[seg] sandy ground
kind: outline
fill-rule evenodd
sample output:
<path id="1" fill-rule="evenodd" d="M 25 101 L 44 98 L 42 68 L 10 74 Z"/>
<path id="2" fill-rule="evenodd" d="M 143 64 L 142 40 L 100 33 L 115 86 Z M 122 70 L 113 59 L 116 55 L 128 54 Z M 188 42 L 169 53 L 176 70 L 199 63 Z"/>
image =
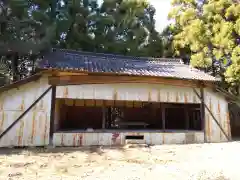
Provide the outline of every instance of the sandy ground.
<path id="1" fill-rule="evenodd" d="M 214 180 L 224 180 L 228 179 L 235 180 L 240 180 L 240 172 L 239 168 L 240 160 L 240 142 L 232 142 L 234 143 L 211 144 L 179 145 L 168 145 L 145 147 L 135 147 L 131 146 L 118 148 L 101 147 L 83 148 L 65 148 L 43 149 L 27 149 L 23 150 L 19 149 L 15 150 L 4 149 L 0 149 L 0 180 L 13 179 L 11 180 L 19 179 L 32 180 L 30 179 L 45 180 L 104 180 L 160 180 L 186 180 L 190 179 L 203 180 L 207 179 Z"/>

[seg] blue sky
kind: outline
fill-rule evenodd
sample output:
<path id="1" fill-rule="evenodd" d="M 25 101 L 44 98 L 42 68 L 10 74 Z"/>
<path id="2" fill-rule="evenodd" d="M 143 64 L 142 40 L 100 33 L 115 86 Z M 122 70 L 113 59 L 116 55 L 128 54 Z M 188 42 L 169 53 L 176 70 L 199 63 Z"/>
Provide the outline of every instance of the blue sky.
<path id="1" fill-rule="evenodd" d="M 150 3 L 155 7 L 156 11 L 155 19 L 156 21 L 156 26 L 157 30 L 161 32 L 164 28 L 165 27 L 169 24 L 169 20 L 168 22 L 167 17 L 169 11 L 171 7 L 171 0 L 149 0 Z"/>

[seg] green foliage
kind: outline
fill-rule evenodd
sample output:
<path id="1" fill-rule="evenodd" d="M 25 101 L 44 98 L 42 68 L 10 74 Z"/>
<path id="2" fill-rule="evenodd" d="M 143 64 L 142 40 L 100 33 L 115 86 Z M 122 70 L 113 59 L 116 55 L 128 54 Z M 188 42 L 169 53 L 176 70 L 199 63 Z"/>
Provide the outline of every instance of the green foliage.
<path id="1" fill-rule="evenodd" d="M 87 51 L 113 53 L 138 56 L 161 56 L 163 52 L 161 36 L 156 31 L 154 18 L 155 10 L 146 0 L 104 0 L 100 7 L 97 1 L 89 0 L 5 0 L 1 2 L 0 11 L 0 56 L 11 62 L 11 74 L 16 81 L 22 74 L 27 73 L 27 67 L 21 68 L 22 64 L 34 63 L 36 59 L 42 52 L 54 47 L 73 49 Z"/>
<path id="2" fill-rule="evenodd" d="M 100 7 L 94 1 L 90 3 L 86 2 L 82 4 L 77 1 L 70 1 L 63 6 L 62 10 L 64 13 L 62 19 L 59 19 L 58 25 L 59 29 L 59 34 L 65 34 L 65 38 L 60 38 L 59 43 L 61 48 L 79 49 L 87 51 L 113 53 L 117 53 L 129 55 L 156 56 L 162 56 L 162 43 L 160 35 L 155 31 L 155 22 L 153 17 L 155 13 L 155 9 L 150 4 L 143 0 L 111 0 L 113 1 L 104 0 Z M 64 25 L 64 27 L 60 27 Z"/>
<path id="3" fill-rule="evenodd" d="M 224 79 L 233 86 L 239 85 L 240 81 L 240 2 L 237 0 L 175 0 L 172 2 L 173 8 L 169 14 L 169 18 L 175 20 L 175 25 L 180 31 L 174 35 L 174 47 L 176 51 L 182 48 L 190 47 L 191 52 L 191 63 L 193 66 L 206 69 L 212 66 L 211 71 L 220 73 L 220 76 L 225 75 Z M 232 65 L 225 67 L 227 60 L 232 60 Z M 219 68 L 213 60 L 220 62 L 220 71 L 217 71 Z"/>

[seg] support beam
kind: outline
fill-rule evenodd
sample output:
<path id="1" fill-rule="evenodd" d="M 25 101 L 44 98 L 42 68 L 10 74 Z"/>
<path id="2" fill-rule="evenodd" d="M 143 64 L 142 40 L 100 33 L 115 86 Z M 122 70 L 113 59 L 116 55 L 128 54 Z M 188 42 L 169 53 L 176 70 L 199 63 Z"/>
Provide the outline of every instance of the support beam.
<path id="1" fill-rule="evenodd" d="M 52 143 L 52 141 L 54 130 L 55 123 L 54 122 L 55 118 L 55 114 L 56 98 L 56 86 L 52 86 L 52 91 L 51 104 L 51 108 L 50 123 L 50 129 L 49 142 Z"/>
<path id="2" fill-rule="evenodd" d="M 207 142 L 206 131 L 206 127 L 205 112 L 205 105 L 204 107 L 205 103 L 204 94 L 204 89 L 202 85 L 200 88 L 200 92 L 201 96 L 200 94 L 201 102 L 200 110 L 201 116 L 201 121 L 202 125 L 201 123 L 202 128 L 204 131 L 204 142 Z M 197 93 L 196 91 L 195 93 Z"/>
<path id="3" fill-rule="evenodd" d="M 165 128 L 166 125 L 165 122 L 165 113 L 166 109 L 164 105 L 162 104 L 161 108 L 162 110 L 162 128 L 165 133 L 166 126 Z"/>
<path id="4" fill-rule="evenodd" d="M 102 118 L 102 129 L 105 129 L 106 123 L 106 109 L 105 105 L 103 105 L 102 110 L 103 115 Z"/>
<path id="5" fill-rule="evenodd" d="M 228 136 L 226 132 L 224 130 L 220 124 L 217 120 L 216 118 L 208 107 L 204 101 L 203 105 L 204 103 L 204 106 L 212 117 L 217 125 L 218 125 L 220 129 L 223 133 L 224 135 L 227 139 L 227 140 L 231 140 Z M 193 88 L 193 90 L 200 100 L 201 100 L 201 97 L 196 90 L 196 89 Z"/>
<path id="6" fill-rule="evenodd" d="M 170 85 L 174 86 L 189 87 L 198 87 L 198 85 L 195 81 L 185 80 L 166 78 L 157 77 L 137 76 L 120 76 L 114 75 L 116 76 L 99 75 L 95 75 L 79 76 L 75 75 L 73 76 L 57 76 L 49 77 L 49 84 L 58 86 L 65 85 L 70 85 L 91 84 L 101 84 L 122 83 L 145 83 Z"/>
<path id="7" fill-rule="evenodd" d="M 1 133 L 0 138 L 1 139 L 10 129 L 11 131 L 11 128 L 25 116 L 38 102 L 52 89 L 52 86 L 48 88 L 36 101 L 32 103 L 32 105 L 28 108 L 14 121 L 6 130 Z"/>

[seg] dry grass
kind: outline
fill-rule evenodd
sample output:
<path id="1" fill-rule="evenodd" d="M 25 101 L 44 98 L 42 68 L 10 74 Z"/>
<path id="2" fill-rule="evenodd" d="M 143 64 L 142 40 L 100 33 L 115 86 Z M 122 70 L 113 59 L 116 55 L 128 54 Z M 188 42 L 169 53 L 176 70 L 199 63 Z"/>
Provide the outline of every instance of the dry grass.
<path id="1" fill-rule="evenodd" d="M 240 149 L 240 143 L 235 142 L 233 143 L 213 144 L 191 145 L 167 145 L 147 147 L 143 147 L 105 148 L 94 147 L 90 148 L 66 148 L 44 149 L 30 149 L 20 150 L 0 149 L 0 180 L 12 179 L 10 180 L 21 179 L 32 180 L 30 179 L 45 180 L 49 179 L 54 180 L 104 180 L 128 180 L 153 180 L 157 179 L 172 180 L 179 179 L 188 180 L 236 180 L 240 179 L 240 174 L 238 168 L 240 158 L 238 154 Z"/>

